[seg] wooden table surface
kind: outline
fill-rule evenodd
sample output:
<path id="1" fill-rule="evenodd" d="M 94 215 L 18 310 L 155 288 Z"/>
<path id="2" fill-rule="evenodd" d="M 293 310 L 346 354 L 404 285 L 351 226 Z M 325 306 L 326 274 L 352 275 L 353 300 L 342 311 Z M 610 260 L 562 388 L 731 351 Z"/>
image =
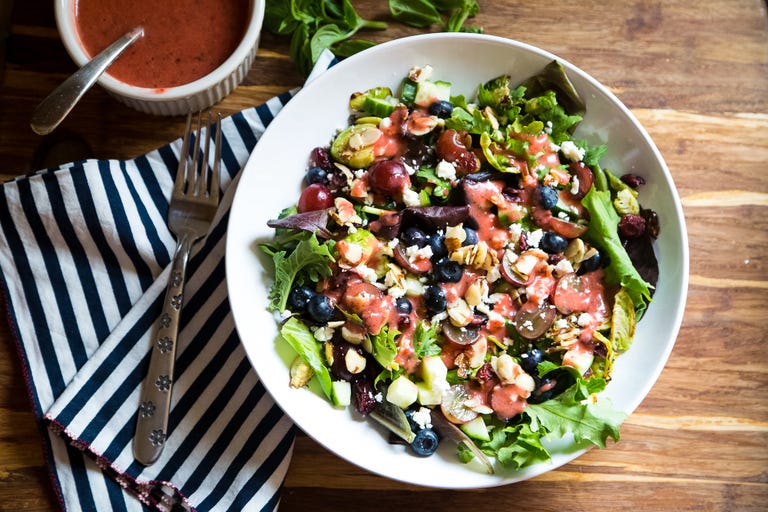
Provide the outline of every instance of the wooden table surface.
<path id="1" fill-rule="evenodd" d="M 574 63 L 612 89 L 645 126 L 666 159 L 681 196 L 690 238 L 690 285 L 684 320 L 675 348 L 655 387 L 623 427 L 621 443 L 592 451 L 561 468 L 522 483 L 492 489 L 454 492 L 411 487 L 365 472 L 331 454 L 305 436 L 299 436 L 284 489 L 281 511 L 387 510 L 768 510 L 768 313 L 768 95 L 768 16 L 761 0 L 627 0 L 623 1 L 563 0 L 528 2 L 480 0 L 481 13 L 472 23 L 485 27 L 485 33 L 513 38 L 542 47 Z M 34 134 L 28 124 L 33 107 L 75 67 L 60 44 L 53 20 L 52 1 L 17 0 L 14 5 L 0 1 L 0 21 L 10 13 L 0 32 L 7 35 L 0 87 L 0 180 L 44 166 L 84 157 L 133 158 L 181 135 L 183 118 L 152 118 L 122 106 L 97 88 L 91 91 L 59 129 L 46 139 Z M 0 325 L 0 510 L 33 511 L 57 510 L 9 327 L 3 321 Z M 252 70 L 242 86 L 220 104 L 221 112 L 234 113 L 302 83 L 289 58 L 287 41 L 266 34 Z M 368 0 L 353 3 L 369 19 L 387 18 L 385 2 Z M 366 34 L 377 42 L 418 32 L 392 23 L 387 31 Z M 73 136 L 82 142 L 50 152 L 51 142 Z"/>

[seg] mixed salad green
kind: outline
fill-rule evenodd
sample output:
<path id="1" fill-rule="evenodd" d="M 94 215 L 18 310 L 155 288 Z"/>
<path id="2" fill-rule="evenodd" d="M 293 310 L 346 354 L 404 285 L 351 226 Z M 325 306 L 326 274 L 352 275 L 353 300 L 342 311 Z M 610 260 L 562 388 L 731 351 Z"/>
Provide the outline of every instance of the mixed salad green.
<path id="1" fill-rule="evenodd" d="M 433 79 L 430 66 L 412 68 L 397 91 L 382 86 L 350 95 L 350 124 L 336 132 L 327 146 L 315 148 L 309 158 L 301 197 L 268 224 L 276 230 L 275 239 L 261 246 L 275 264 L 269 307 L 280 316 L 281 336 L 298 354 L 290 369 L 290 385 L 299 388 L 315 381 L 334 406 L 350 406 L 388 428 L 394 438 L 410 445 L 416 455 L 428 456 L 444 441 L 456 442 L 460 461 L 479 460 L 493 471 L 487 456 L 515 469 L 551 459 L 543 437 L 572 435 L 574 440 L 604 447 L 609 437 L 617 442 L 624 415 L 599 394 L 610 380 L 614 359 L 630 347 L 637 322 L 651 300 L 659 272 L 652 245 L 659 228 L 656 213 L 641 206 L 637 195 L 644 178 L 635 174 L 616 175 L 598 164 L 606 148 L 573 137 L 586 107 L 558 62 L 552 62 L 536 75 L 516 85 L 508 74 L 480 84 L 473 99 L 454 94 L 448 81 Z"/>

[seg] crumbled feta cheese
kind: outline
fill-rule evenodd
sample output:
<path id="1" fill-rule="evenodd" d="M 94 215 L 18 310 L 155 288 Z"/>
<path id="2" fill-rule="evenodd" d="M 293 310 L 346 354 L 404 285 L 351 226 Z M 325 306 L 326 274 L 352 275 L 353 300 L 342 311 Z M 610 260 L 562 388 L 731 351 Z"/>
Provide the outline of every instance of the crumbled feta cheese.
<path id="1" fill-rule="evenodd" d="M 568 259 L 563 259 L 556 264 L 554 268 L 554 272 L 555 276 L 560 277 L 567 274 L 571 273 L 574 271 L 573 267 L 571 263 Z"/>
<path id="2" fill-rule="evenodd" d="M 431 417 L 431 410 L 426 407 L 421 407 L 412 414 L 411 418 L 421 429 L 428 428 L 432 428 Z"/>
<path id="3" fill-rule="evenodd" d="M 572 183 L 570 191 L 574 195 L 578 193 L 580 184 L 578 177 L 574 175 L 573 177 L 572 175 Z"/>
<path id="4" fill-rule="evenodd" d="M 560 149 L 563 154 L 570 160 L 576 162 L 580 161 L 584 158 L 585 151 L 583 148 L 579 148 L 574 142 L 570 141 L 564 141 L 561 145 Z"/>
<path id="5" fill-rule="evenodd" d="M 447 312 L 443 311 L 443 312 L 437 314 L 432 317 L 430 321 L 431 324 L 439 323 L 446 319 L 448 317 Z"/>
<path id="6" fill-rule="evenodd" d="M 430 259 L 433 254 L 432 249 L 428 244 L 420 249 L 417 245 L 413 245 L 407 247 L 405 252 L 407 257 L 412 264 L 418 259 Z"/>
<path id="7" fill-rule="evenodd" d="M 361 264 L 355 267 L 354 270 L 364 281 L 371 283 L 375 283 L 377 279 L 377 275 L 375 270 L 370 267 Z"/>
<path id="8" fill-rule="evenodd" d="M 419 194 L 415 191 L 411 189 L 407 189 L 403 191 L 403 203 L 407 206 L 412 207 L 416 207 L 421 206 L 421 200 Z"/>
<path id="9" fill-rule="evenodd" d="M 409 71 L 408 75 L 409 79 L 415 82 L 420 82 L 424 80 L 428 80 L 432 75 L 433 69 L 430 65 L 426 65 L 422 67 L 418 66 L 413 66 Z"/>
<path id="10" fill-rule="evenodd" d="M 551 134 L 553 129 L 553 123 L 550 121 L 546 121 L 544 130 L 547 134 Z"/>
<path id="11" fill-rule="evenodd" d="M 382 118 L 379 124 L 379 128 L 381 129 L 385 129 L 390 127 L 392 122 L 390 118 L 388 117 L 384 117 L 386 118 Z"/>
<path id="12" fill-rule="evenodd" d="M 437 176 L 445 179 L 452 180 L 456 179 L 456 168 L 452 163 L 442 160 L 437 164 L 435 171 Z"/>
<path id="13" fill-rule="evenodd" d="M 569 220 L 569 218 L 568 214 L 562 211 L 559 211 L 557 215 L 558 218 L 564 220 Z"/>
<path id="14" fill-rule="evenodd" d="M 406 170 L 407 174 L 412 176 L 413 175 L 416 173 L 416 169 L 412 166 L 405 162 L 403 162 L 403 165 Z"/>
<path id="15" fill-rule="evenodd" d="M 588 313 L 585 312 L 580 314 L 577 320 L 577 324 L 582 327 L 585 327 L 589 325 L 593 322 L 593 316 Z"/>
<path id="16" fill-rule="evenodd" d="M 568 321 L 564 318 L 558 318 L 554 323 L 555 328 L 559 330 L 560 329 L 566 329 L 568 326 Z"/>
<path id="17" fill-rule="evenodd" d="M 538 229 L 534 231 L 529 233 L 526 238 L 526 241 L 530 247 L 538 248 L 541 240 L 544 234 L 543 229 Z"/>
<path id="18" fill-rule="evenodd" d="M 519 240 L 522 233 L 522 224 L 515 223 L 510 225 L 507 229 L 511 236 L 510 239 L 510 244 L 516 244 Z"/>

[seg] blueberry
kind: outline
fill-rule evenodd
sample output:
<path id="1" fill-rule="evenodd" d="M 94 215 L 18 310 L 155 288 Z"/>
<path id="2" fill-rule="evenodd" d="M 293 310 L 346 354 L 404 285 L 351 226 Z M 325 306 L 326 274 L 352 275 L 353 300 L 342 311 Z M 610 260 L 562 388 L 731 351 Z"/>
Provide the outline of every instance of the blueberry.
<path id="1" fill-rule="evenodd" d="M 549 210 L 553 208 L 557 204 L 558 200 L 558 190 L 552 187 L 543 186 L 538 189 L 538 203 L 541 208 Z"/>
<path id="2" fill-rule="evenodd" d="M 288 299 L 288 303 L 291 309 L 295 311 L 304 311 L 310 299 L 316 295 L 315 291 L 311 288 L 307 286 L 301 286 L 293 289 L 290 293 Z"/>
<path id="3" fill-rule="evenodd" d="M 551 232 L 545 232 L 539 243 L 539 248 L 550 254 L 556 254 L 563 253 L 566 249 L 568 245 L 568 240 L 561 235 Z"/>
<path id="4" fill-rule="evenodd" d="M 448 252 L 445 243 L 445 236 L 443 235 L 433 234 L 435 235 L 430 236 L 428 242 L 430 247 L 432 251 L 432 258 L 435 262 L 447 256 Z"/>
<path id="5" fill-rule="evenodd" d="M 601 254 L 598 252 L 589 258 L 581 262 L 578 273 L 581 274 L 599 269 L 601 265 Z"/>
<path id="6" fill-rule="evenodd" d="M 448 101 L 444 100 L 440 100 L 432 103 L 428 108 L 428 113 L 444 119 L 450 117 L 452 113 L 453 108 L 452 104 Z"/>
<path id="7" fill-rule="evenodd" d="M 315 322 L 321 324 L 327 323 L 333 317 L 334 309 L 329 297 L 323 294 L 316 294 L 307 302 L 306 310 L 311 319 Z"/>
<path id="8" fill-rule="evenodd" d="M 465 227 L 464 229 L 466 236 L 465 241 L 461 244 L 464 246 L 473 245 L 477 244 L 479 239 L 477 231 L 474 229 Z"/>
<path id="9" fill-rule="evenodd" d="M 560 369 L 551 372 L 540 379 L 534 376 L 535 384 L 535 388 L 527 400 L 529 404 L 538 404 L 551 399 L 559 395 L 573 384 L 573 379 L 569 375 L 567 370 Z"/>
<path id="10" fill-rule="evenodd" d="M 543 353 L 539 348 L 534 348 L 529 351 L 521 355 L 521 359 L 520 364 L 523 369 L 530 375 L 537 375 L 537 367 L 539 363 L 543 361 Z"/>
<path id="11" fill-rule="evenodd" d="M 417 455 L 425 457 L 433 454 L 437 449 L 439 442 L 438 436 L 432 428 L 425 428 L 418 431 L 411 445 L 412 449 Z"/>
<path id="12" fill-rule="evenodd" d="M 410 300 L 404 297 L 401 297 L 396 300 L 395 306 L 398 313 L 409 315 L 412 311 L 412 304 Z"/>
<path id="13" fill-rule="evenodd" d="M 434 285 L 427 288 L 424 293 L 424 298 L 427 309 L 434 313 L 439 313 L 445 311 L 447 304 L 447 300 L 445 292 L 439 285 Z"/>
<path id="14" fill-rule="evenodd" d="M 428 244 L 428 239 L 425 233 L 420 228 L 412 227 L 407 229 L 402 233 L 400 235 L 400 240 L 407 246 L 411 246 L 415 245 L 421 248 Z"/>
<path id="15" fill-rule="evenodd" d="M 308 169 L 305 177 L 307 184 L 316 184 L 314 183 L 327 184 L 328 182 L 328 175 L 327 171 L 320 167 L 315 166 Z"/>
<path id="16" fill-rule="evenodd" d="M 463 274 L 463 270 L 459 264 L 446 258 L 443 258 L 434 265 L 433 272 L 435 278 L 438 282 L 449 283 L 455 283 L 460 281 Z"/>

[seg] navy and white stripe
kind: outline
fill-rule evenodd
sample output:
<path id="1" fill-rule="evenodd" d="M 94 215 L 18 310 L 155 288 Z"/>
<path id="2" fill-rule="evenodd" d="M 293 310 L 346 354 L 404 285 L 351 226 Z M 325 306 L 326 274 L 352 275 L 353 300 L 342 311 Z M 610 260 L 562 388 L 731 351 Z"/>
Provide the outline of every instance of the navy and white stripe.
<path id="1" fill-rule="evenodd" d="M 9 311 L 37 419 L 45 426 L 47 455 L 56 491 L 66 510 L 275 510 L 293 446 L 293 427 L 266 392 L 251 367 L 236 334 L 228 302 L 224 268 L 224 252 L 228 214 L 239 172 L 265 127 L 293 94 L 288 92 L 264 104 L 231 116 L 222 122 L 223 166 L 221 207 L 207 238 L 197 247 L 189 262 L 185 303 L 181 320 L 172 409 L 164 456 L 148 469 L 134 462 L 131 449 L 140 384 L 149 360 L 149 337 L 160 310 L 175 241 L 164 223 L 181 140 L 131 161 L 81 161 L 2 184 L 0 196 L 0 269 Z M 324 70 L 333 60 L 328 53 L 317 67 Z"/>

